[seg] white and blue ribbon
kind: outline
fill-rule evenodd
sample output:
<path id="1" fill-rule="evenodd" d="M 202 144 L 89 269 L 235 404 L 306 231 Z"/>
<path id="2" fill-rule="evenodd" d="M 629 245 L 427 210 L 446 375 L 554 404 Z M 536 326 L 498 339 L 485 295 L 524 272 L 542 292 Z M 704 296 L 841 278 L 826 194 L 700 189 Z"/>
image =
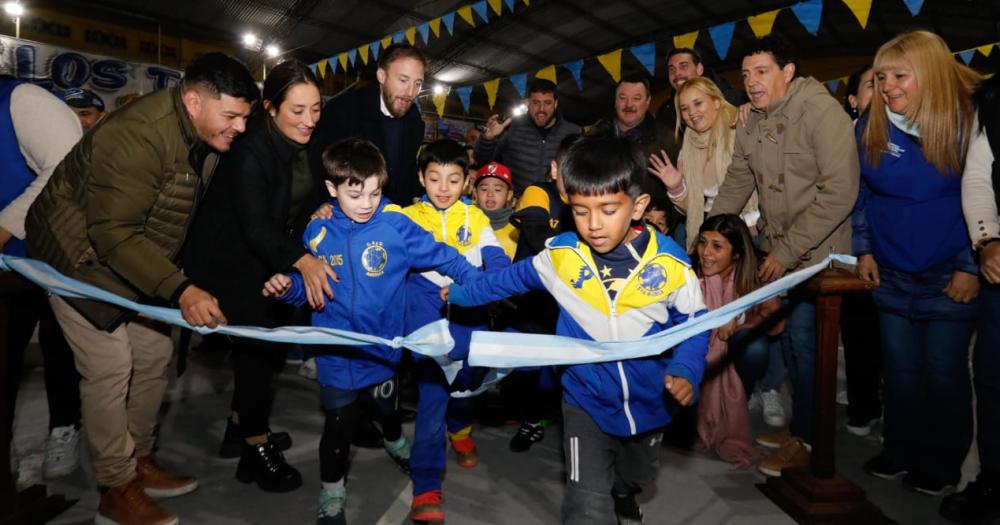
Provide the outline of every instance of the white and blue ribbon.
<path id="1" fill-rule="evenodd" d="M 502 368 L 582 364 L 622 360 L 655 356 L 700 333 L 722 326 L 742 313 L 757 305 L 786 292 L 817 274 L 834 261 L 850 265 L 856 265 L 856 257 L 833 254 L 819 263 L 786 276 L 719 308 L 653 335 L 631 340 L 613 341 L 593 341 L 560 336 L 502 332 L 473 331 L 468 361 L 471 366 Z"/>

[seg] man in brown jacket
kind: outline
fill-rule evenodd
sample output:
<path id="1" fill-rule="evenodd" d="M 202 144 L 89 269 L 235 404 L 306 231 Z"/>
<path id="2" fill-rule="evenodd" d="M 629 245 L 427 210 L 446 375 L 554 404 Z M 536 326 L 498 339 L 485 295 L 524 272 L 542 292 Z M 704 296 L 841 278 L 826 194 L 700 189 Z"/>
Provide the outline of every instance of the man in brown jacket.
<path id="1" fill-rule="evenodd" d="M 193 325 L 215 326 L 226 322 L 215 298 L 188 280 L 175 262 L 191 218 L 216 165 L 217 155 L 228 150 L 234 138 L 244 131 L 252 105 L 260 95 L 246 68 L 227 56 L 213 52 L 191 61 L 180 85 L 149 94 L 113 114 L 93 128 L 64 158 L 31 208 L 26 223 L 28 256 L 47 262 L 62 273 L 130 299 L 179 304 L 183 317 Z M 105 303 L 52 296 L 50 304 L 71 348 L 82 379 L 80 384 L 83 424 L 92 453 L 95 476 L 102 492 L 97 523 L 177 524 L 178 518 L 149 499 L 182 495 L 198 488 L 196 479 L 169 474 L 153 458 L 155 420 L 167 385 L 166 370 L 173 348 L 168 329 Z"/>
<path id="2" fill-rule="evenodd" d="M 859 164 L 852 122 L 822 84 L 811 78 L 797 78 L 797 66 L 790 46 L 774 37 L 764 37 L 743 53 L 742 74 L 752 108 L 746 126 L 737 128 L 733 160 L 710 214 L 739 213 L 755 189 L 760 200 L 760 247 L 767 254 L 760 263 L 758 275 L 763 282 L 772 281 L 801 266 L 817 263 L 831 253 L 851 253 L 850 215 L 857 197 L 859 182 Z M 783 468 L 808 465 L 811 437 L 816 339 L 815 304 L 792 294 L 786 301 L 788 319 L 781 343 L 792 387 L 793 414 L 789 431 L 782 430 L 757 437 L 758 443 L 779 450 L 760 464 L 760 471 L 776 477 Z"/>

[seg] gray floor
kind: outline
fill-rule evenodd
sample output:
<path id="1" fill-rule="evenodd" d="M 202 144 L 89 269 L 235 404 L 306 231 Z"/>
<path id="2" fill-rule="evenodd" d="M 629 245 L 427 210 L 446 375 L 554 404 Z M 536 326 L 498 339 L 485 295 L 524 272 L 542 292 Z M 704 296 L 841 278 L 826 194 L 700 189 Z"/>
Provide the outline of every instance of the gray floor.
<path id="1" fill-rule="evenodd" d="M 277 495 L 264 493 L 234 480 L 235 460 L 219 460 L 215 454 L 222 433 L 232 387 L 231 370 L 216 356 L 193 355 L 182 379 L 173 378 L 163 410 L 157 458 L 170 469 L 197 476 L 201 485 L 197 492 L 163 503 L 187 524 L 219 524 L 258 523 L 305 524 L 314 522 L 315 500 L 319 488 L 317 450 L 323 418 L 317 408 L 315 383 L 296 375 L 297 366 L 287 366 L 278 383 L 279 392 L 272 420 L 273 429 L 291 431 L 296 444 L 285 456 L 301 471 L 307 483 L 295 492 Z M 482 463 L 474 469 L 462 469 L 450 462 L 444 486 L 445 508 L 449 524 L 507 524 L 528 525 L 557 523 L 563 475 L 558 427 L 551 427 L 544 441 L 524 454 L 510 454 L 506 445 L 516 426 L 477 426 L 475 434 Z M 779 524 L 794 523 L 753 486 L 764 478 L 755 472 L 734 470 L 719 460 L 664 447 L 661 454 L 662 468 L 656 483 L 640 499 L 649 524 Z M 348 516 L 350 524 L 405 524 L 410 498 L 409 481 L 380 451 L 356 450 L 349 482 Z M 878 431 L 864 439 L 838 431 L 837 466 L 841 472 L 864 487 L 873 502 L 900 524 L 948 523 L 937 516 L 938 499 L 906 491 L 897 481 L 876 480 L 861 473 L 860 464 L 879 450 Z M 25 381 L 19 396 L 15 436 L 24 481 L 38 478 L 46 432 L 47 412 L 39 353 L 34 349 L 28 352 Z M 67 477 L 49 482 L 50 491 L 81 500 L 54 523 L 91 523 L 99 499 L 86 459 L 83 467 Z M 975 472 L 975 452 L 966 465 L 966 476 Z M 768 430 L 755 414 L 755 430 Z M 412 437 L 412 423 L 403 430 Z"/>

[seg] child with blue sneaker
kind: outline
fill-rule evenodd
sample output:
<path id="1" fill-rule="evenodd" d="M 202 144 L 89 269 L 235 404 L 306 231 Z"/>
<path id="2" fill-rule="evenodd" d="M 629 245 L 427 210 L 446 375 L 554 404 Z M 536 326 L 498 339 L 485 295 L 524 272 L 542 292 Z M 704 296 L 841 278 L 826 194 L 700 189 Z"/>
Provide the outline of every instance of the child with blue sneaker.
<path id="1" fill-rule="evenodd" d="M 556 334 L 598 341 L 631 340 L 656 333 L 706 312 L 697 278 L 683 249 L 641 220 L 651 197 L 641 191 L 646 165 L 639 151 L 623 138 L 589 136 L 574 144 L 559 169 L 577 230 L 550 239 L 545 250 L 500 272 L 482 274 L 476 279 L 441 291 L 454 305 L 475 306 L 533 290 L 547 290 L 560 305 Z M 562 505 L 562 523 L 569 525 L 605 525 L 611 523 L 642 523 L 642 512 L 634 496 L 657 475 L 661 434 L 676 407 L 693 404 L 705 369 L 709 332 L 704 332 L 652 357 L 568 366 L 562 375 L 564 452 L 567 470 L 566 489 Z"/>
<path id="2" fill-rule="evenodd" d="M 328 191 L 334 199 L 332 217 L 311 220 L 304 234 L 304 241 L 311 253 L 333 267 L 339 276 L 339 282 L 333 283 L 334 296 L 312 314 L 312 325 L 365 333 L 389 339 L 404 335 L 403 316 L 406 277 L 412 269 L 434 269 L 463 283 L 479 271 L 454 249 L 436 241 L 433 237 L 400 212 L 401 208 L 382 197 L 382 188 L 388 177 L 385 161 L 373 143 L 349 137 L 328 147 L 322 157 Z M 351 441 L 357 425 L 358 397 L 371 388 L 386 390 L 385 383 L 394 379 L 402 350 L 380 345 L 325 347 L 316 358 L 318 379 L 326 418 L 320 445 L 321 489 L 317 524 L 322 525 L 345 525 L 345 482 Z M 404 436 L 390 396 L 374 396 L 387 452 L 405 470 L 409 469 L 410 446 Z M 263 294 L 294 305 L 306 304 L 306 292 L 300 275 L 276 274 L 265 285 Z"/>
<path id="3" fill-rule="evenodd" d="M 413 482 L 412 520 L 422 522 L 442 522 L 445 516 L 441 508 L 441 488 L 446 459 L 445 448 L 446 431 L 461 467 L 470 468 L 478 464 L 477 450 L 471 436 L 471 397 L 451 398 L 451 391 L 474 391 L 480 386 L 487 369 L 464 366 L 472 330 L 488 330 L 490 313 L 484 308 L 448 308 L 439 295 L 439 289 L 452 281 L 434 270 L 410 275 L 407 285 L 406 328 L 410 331 L 438 319 L 448 318 L 455 345 L 446 364 L 458 373 L 450 385 L 440 364 L 432 359 L 415 359 L 419 390 L 415 436 L 411 459 L 411 478 Z M 491 271 L 509 267 L 510 260 L 495 237 L 489 218 L 463 194 L 467 176 L 468 157 L 463 147 L 451 140 L 440 140 L 426 146 L 418 159 L 419 179 L 427 192 L 421 201 L 403 209 L 403 213 L 441 242 L 455 248 L 473 265 Z"/>

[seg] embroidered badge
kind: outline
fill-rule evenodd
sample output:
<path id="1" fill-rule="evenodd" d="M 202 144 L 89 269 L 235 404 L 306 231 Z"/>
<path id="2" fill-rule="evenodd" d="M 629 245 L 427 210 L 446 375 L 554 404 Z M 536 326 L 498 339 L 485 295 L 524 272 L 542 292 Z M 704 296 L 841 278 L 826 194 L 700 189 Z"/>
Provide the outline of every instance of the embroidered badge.
<path id="1" fill-rule="evenodd" d="M 662 290 L 667 281 L 666 271 L 663 266 L 657 263 L 651 263 L 642 269 L 638 279 L 638 287 L 641 292 L 649 296 L 662 295 Z"/>
<path id="2" fill-rule="evenodd" d="M 382 275 L 388 258 L 388 255 L 381 242 L 375 241 L 370 241 L 361 256 L 361 262 L 363 267 L 366 271 L 366 275 L 370 277 L 377 277 Z"/>
<path id="3" fill-rule="evenodd" d="M 464 225 L 459 227 L 456 234 L 457 241 L 460 246 L 469 246 L 472 241 L 472 236 L 471 232 L 467 226 Z"/>
<path id="4" fill-rule="evenodd" d="M 588 266 L 584 265 L 585 266 L 581 266 L 579 274 L 577 280 L 570 280 L 570 284 L 572 284 L 574 288 L 581 289 L 586 281 L 594 277 L 594 273 Z"/>

